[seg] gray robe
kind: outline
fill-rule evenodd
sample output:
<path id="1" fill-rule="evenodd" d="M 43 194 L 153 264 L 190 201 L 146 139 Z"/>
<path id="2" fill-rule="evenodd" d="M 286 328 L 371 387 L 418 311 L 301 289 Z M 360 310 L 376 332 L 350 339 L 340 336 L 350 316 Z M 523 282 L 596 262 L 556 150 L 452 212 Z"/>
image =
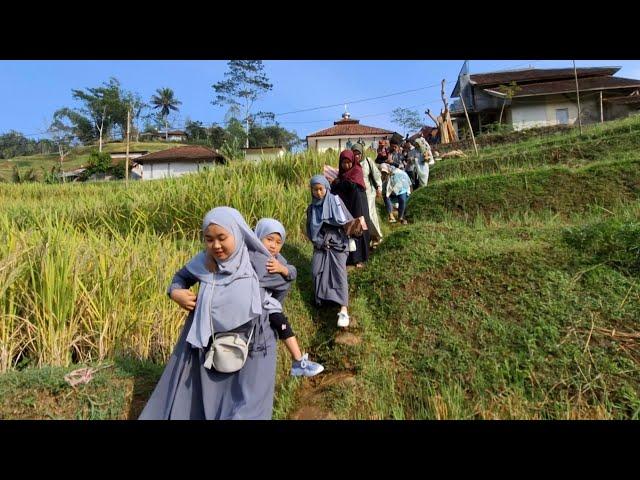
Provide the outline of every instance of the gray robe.
<path id="1" fill-rule="evenodd" d="M 268 321 L 269 310 L 263 309 L 262 315 L 258 321 L 247 361 L 240 371 L 233 373 L 222 373 L 203 368 L 205 349 L 192 347 L 186 340 L 194 316 L 193 311 L 189 313 L 180 337 L 157 385 L 139 418 L 143 420 L 180 419 L 201 420 L 208 419 L 247 419 L 262 420 L 271 419 L 272 415 L 276 370 L 276 336 Z M 197 278 L 184 268 L 174 276 L 169 292 L 175 288 L 188 288 L 197 282 Z"/>
<path id="2" fill-rule="evenodd" d="M 249 252 L 250 258 L 258 277 L 261 288 L 265 288 L 281 305 L 284 309 L 284 301 L 293 283 L 297 277 L 297 271 L 296 267 L 288 263 L 285 257 L 279 254 L 274 258 L 287 268 L 289 272 L 289 276 L 285 278 L 282 275 L 268 272 L 266 266 L 267 257 L 258 252 Z"/>
<path id="3" fill-rule="evenodd" d="M 324 302 L 334 302 L 342 306 L 348 306 L 348 286 L 346 265 L 348 254 L 348 238 L 343 228 L 324 223 L 320 231 L 318 241 L 314 243 L 314 248 L 312 260 L 312 274 L 314 285 L 315 303 L 320 306 Z M 310 218 L 310 206 L 307 212 L 308 223 Z"/>

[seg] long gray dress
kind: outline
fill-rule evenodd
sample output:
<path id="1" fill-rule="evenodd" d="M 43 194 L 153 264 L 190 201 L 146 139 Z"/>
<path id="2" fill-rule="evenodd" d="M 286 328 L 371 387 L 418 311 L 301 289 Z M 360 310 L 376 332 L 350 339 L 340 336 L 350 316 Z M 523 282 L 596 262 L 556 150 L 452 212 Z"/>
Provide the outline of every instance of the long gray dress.
<path id="1" fill-rule="evenodd" d="M 276 337 L 268 321 L 268 311 L 264 310 L 262 315 L 257 322 L 247 361 L 240 371 L 233 373 L 221 373 L 203 368 L 205 349 L 192 347 L 186 340 L 194 315 L 193 310 L 188 316 L 181 334 L 167 365 L 157 385 L 139 418 L 143 420 L 156 420 L 179 419 L 199 420 L 220 419 L 227 420 L 238 419 L 269 420 L 272 416 L 276 369 Z M 184 268 L 175 275 L 169 290 L 176 288 L 188 288 L 197 282 L 197 278 Z"/>
<path id="2" fill-rule="evenodd" d="M 312 261 L 312 274 L 314 285 L 315 301 L 317 305 L 321 305 L 325 302 L 334 302 L 342 306 L 348 306 L 348 285 L 346 265 L 348 256 L 348 238 L 342 227 L 335 226 L 324 223 L 318 237 L 318 241 L 314 242 L 314 247 Z M 307 218 L 309 223 L 311 205 L 307 212 Z"/>

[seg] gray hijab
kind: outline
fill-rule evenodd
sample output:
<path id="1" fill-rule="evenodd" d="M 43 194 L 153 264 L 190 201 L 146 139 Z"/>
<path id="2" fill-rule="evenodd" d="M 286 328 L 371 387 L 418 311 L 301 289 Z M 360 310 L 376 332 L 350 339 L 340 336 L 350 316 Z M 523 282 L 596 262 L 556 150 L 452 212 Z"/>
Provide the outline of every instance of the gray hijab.
<path id="1" fill-rule="evenodd" d="M 272 233 L 279 233 L 282 239 L 282 243 L 284 244 L 286 236 L 285 228 L 279 221 L 272 218 L 263 218 L 256 223 L 255 232 L 256 236 L 261 240 L 266 236 Z"/>
<path id="2" fill-rule="evenodd" d="M 310 188 L 317 184 L 325 185 L 326 193 L 324 199 L 318 199 L 312 195 L 312 200 L 307 235 L 313 243 L 318 241 L 319 234 L 323 223 L 339 226 L 343 225 L 354 219 L 343 204 L 340 198 L 330 192 L 331 188 L 327 179 L 322 175 L 314 175 L 310 181 Z"/>
<path id="3" fill-rule="evenodd" d="M 207 213 L 202 224 L 203 231 L 211 224 L 219 225 L 233 235 L 235 240 L 235 250 L 225 261 L 215 260 L 219 270 L 214 274 L 206 268 L 206 252 L 201 252 L 191 259 L 186 267 L 201 283 L 194 314 L 194 320 L 187 336 L 187 342 L 196 347 L 205 348 L 211 336 L 211 322 L 216 332 L 229 331 L 254 319 L 262 314 L 262 300 L 257 275 L 250 262 L 249 251 L 255 251 L 268 255 L 268 251 L 247 225 L 241 214 L 235 209 L 228 207 L 217 207 Z"/>

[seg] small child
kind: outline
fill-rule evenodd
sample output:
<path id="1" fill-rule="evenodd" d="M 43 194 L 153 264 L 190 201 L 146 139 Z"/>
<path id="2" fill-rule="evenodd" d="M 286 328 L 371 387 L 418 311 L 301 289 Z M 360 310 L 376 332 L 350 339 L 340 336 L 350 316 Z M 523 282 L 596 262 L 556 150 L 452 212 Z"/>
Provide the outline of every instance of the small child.
<path id="1" fill-rule="evenodd" d="M 272 256 L 266 262 L 266 272 L 258 272 L 264 286 L 273 296 L 277 300 L 283 305 L 291 284 L 297 276 L 297 271 L 280 253 L 286 237 L 285 229 L 279 221 L 269 218 L 263 218 L 256 224 L 255 233 Z M 279 338 L 283 340 L 293 359 L 293 364 L 291 370 L 291 375 L 312 377 L 320 373 L 325 369 L 322 365 L 309 360 L 307 352 L 303 355 L 287 318 L 282 312 L 269 314 L 269 321 L 272 327 L 278 334 Z"/>
<path id="2" fill-rule="evenodd" d="M 383 198 L 389 217 L 389 223 L 395 223 L 396 221 L 393 215 L 393 202 L 398 202 L 398 210 L 399 216 L 398 221 L 403 224 L 409 223 L 404 217 L 408 198 L 411 193 L 411 181 L 406 172 L 401 169 L 388 165 L 381 165 L 381 171 L 383 182 Z"/>

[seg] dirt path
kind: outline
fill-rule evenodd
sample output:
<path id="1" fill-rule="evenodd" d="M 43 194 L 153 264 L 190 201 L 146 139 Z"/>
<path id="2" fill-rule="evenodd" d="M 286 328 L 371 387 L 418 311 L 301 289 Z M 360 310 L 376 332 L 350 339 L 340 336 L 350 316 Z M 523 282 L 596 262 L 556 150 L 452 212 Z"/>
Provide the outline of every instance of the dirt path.
<path id="1" fill-rule="evenodd" d="M 304 378 L 297 396 L 296 407 L 289 418 L 293 420 L 338 420 L 336 414 L 330 410 L 326 396 L 328 389 L 337 384 L 354 385 L 356 381 L 356 376 L 353 370 L 353 366 L 349 364 L 347 360 L 343 359 L 338 370 L 324 372 L 312 378 Z M 316 321 L 321 322 L 321 329 L 332 329 L 333 343 L 352 346 L 360 344 L 362 339 L 356 333 L 357 322 L 353 318 L 350 327 L 346 329 L 336 327 L 332 308 L 320 313 Z"/>

